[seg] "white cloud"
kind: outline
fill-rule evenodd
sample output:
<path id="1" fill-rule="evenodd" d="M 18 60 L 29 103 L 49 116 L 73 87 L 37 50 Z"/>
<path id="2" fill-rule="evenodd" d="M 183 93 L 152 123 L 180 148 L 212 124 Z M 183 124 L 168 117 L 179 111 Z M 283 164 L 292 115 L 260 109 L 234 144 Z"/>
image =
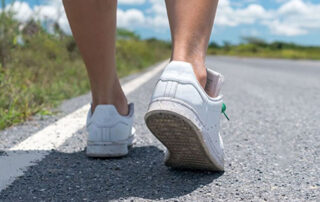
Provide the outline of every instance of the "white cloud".
<path id="1" fill-rule="evenodd" d="M 307 14 L 309 8 L 303 1 L 299 0 L 291 0 L 281 6 L 278 10 L 278 14 L 283 15 L 288 15 L 286 16 L 294 15 L 294 16 L 302 14 Z"/>
<path id="2" fill-rule="evenodd" d="M 144 25 L 145 21 L 145 17 L 143 13 L 139 10 L 135 9 L 131 9 L 124 11 L 120 9 L 118 9 L 117 12 L 117 25 L 120 27 L 128 28 L 132 28 L 135 26 L 140 26 Z"/>
<path id="3" fill-rule="evenodd" d="M 151 4 L 151 7 L 146 11 L 149 13 L 153 13 L 159 15 L 165 15 L 166 17 L 167 13 L 166 10 L 165 1 L 159 0 L 149 0 Z"/>
<path id="4" fill-rule="evenodd" d="M 243 24 L 253 24 L 260 20 L 264 20 L 265 19 L 270 18 L 270 13 L 267 12 L 261 5 L 255 4 L 251 4 L 244 8 L 238 8 L 236 9 L 232 7 L 229 0 L 221 0 L 218 5 L 217 14 L 215 21 L 216 25 L 227 26 L 235 26 Z"/>
<path id="5" fill-rule="evenodd" d="M 25 22 L 32 18 L 33 12 L 32 10 L 26 2 L 22 2 L 16 1 L 18 2 L 15 2 L 11 5 L 7 5 L 5 9 L 7 11 L 11 10 L 14 14 L 14 18 L 19 21 L 21 22 Z"/>
<path id="6" fill-rule="evenodd" d="M 152 27 L 153 28 L 158 32 L 161 32 L 166 31 L 169 29 L 169 25 L 166 8 L 165 3 L 165 1 L 161 0 L 149 0 L 151 4 L 151 7 L 146 11 L 149 15 L 147 17 L 148 26 Z"/>
<path id="7" fill-rule="evenodd" d="M 43 6 L 36 6 L 34 9 L 34 17 L 35 19 L 44 20 L 50 20 L 57 21 L 59 18 L 60 17 L 58 13 L 59 13 L 59 8 L 50 5 L 47 5 Z"/>
<path id="8" fill-rule="evenodd" d="M 219 26 L 236 26 L 244 24 L 257 24 L 267 26 L 272 34 L 277 35 L 292 36 L 299 35 L 303 35 L 307 34 L 314 29 L 320 30 L 320 4 L 315 4 L 303 2 L 302 0 L 290 0 L 283 3 L 281 5 L 278 9 L 272 9 L 266 10 L 260 5 L 255 3 L 251 4 L 244 8 L 233 8 L 229 0 L 220 0 L 219 5 L 215 22 Z M 284 2 L 283 0 L 278 2 Z"/>
<path id="9" fill-rule="evenodd" d="M 145 0 L 119 0 L 118 3 L 120 4 L 124 4 L 131 5 L 135 4 L 138 5 L 136 4 L 140 5 L 145 3 Z"/>
<path id="10" fill-rule="evenodd" d="M 272 33 L 279 35 L 285 35 L 289 36 L 300 35 L 304 35 L 309 33 L 312 31 L 320 30 L 320 4 L 313 4 L 304 2 L 301 0 L 291 0 L 281 5 L 279 9 L 275 13 L 274 19 L 264 24 L 268 25 Z"/>
<path id="11" fill-rule="evenodd" d="M 67 18 L 62 3 L 62 1 L 58 0 L 54 1 L 50 1 L 50 3 L 45 5 L 39 5 L 32 8 L 26 2 L 20 1 L 16 1 L 11 5 L 7 5 L 5 9 L 5 10 L 9 10 L 13 12 L 14 14 L 14 18 L 23 23 L 25 23 L 32 18 L 36 20 L 39 20 L 46 23 L 49 31 L 53 31 L 53 25 L 54 23 L 58 23 L 62 30 L 66 33 L 70 34 L 71 32 Z"/>
<path id="12" fill-rule="evenodd" d="M 290 25 L 283 23 L 278 20 L 274 20 L 272 21 L 264 23 L 269 27 L 269 28 L 272 34 L 278 35 L 293 36 L 299 35 L 303 35 L 308 33 L 307 30 L 304 29 L 298 26 L 294 25 Z"/>
<path id="13" fill-rule="evenodd" d="M 36 6 L 34 8 L 34 19 L 36 19 L 47 23 L 47 24 L 49 31 L 53 31 L 53 26 L 52 28 L 53 23 L 58 23 L 58 24 L 62 30 L 66 33 L 71 34 L 71 30 L 66 16 L 62 1 L 58 0 L 54 1 L 50 1 L 50 3 L 49 4 Z"/>

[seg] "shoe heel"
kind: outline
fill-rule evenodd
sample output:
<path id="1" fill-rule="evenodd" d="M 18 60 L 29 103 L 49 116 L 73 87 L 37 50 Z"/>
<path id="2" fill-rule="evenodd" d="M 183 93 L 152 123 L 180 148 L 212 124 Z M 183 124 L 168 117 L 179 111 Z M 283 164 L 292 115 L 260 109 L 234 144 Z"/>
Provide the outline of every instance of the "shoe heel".
<path id="1" fill-rule="evenodd" d="M 178 168 L 195 169 L 215 171 L 223 171 L 223 163 L 218 163 L 214 157 L 213 159 L 213 154 L 205 145 L 202 133 L 203 127 L 200 126 L 200 122 L 191 110 L 184 106 L 171 101 L 163 100 L 161 101 L 156 101 L 151 104 L 145 117 L 146 125 L 159 141 L 162 142 L 169 152 L 165 162 L 166 165 L 171 167 Z M 182 111 L 183 115 L 180 115 Z"/>
<path id="2" fill-rule="evenodd" d="M 128 144 L 110 144 L 98 143 L 100 144 L 92 143 L 88 143 L 86 151 L 86 155 L 90 157 L 120 157 L 124 156 L 128 154 Z"/>

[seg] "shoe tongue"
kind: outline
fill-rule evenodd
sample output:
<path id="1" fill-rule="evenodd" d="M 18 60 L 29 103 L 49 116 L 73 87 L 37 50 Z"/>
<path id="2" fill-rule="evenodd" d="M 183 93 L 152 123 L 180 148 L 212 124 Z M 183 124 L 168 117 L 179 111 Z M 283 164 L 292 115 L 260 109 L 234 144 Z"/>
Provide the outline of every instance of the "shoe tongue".
<path id="1" fill-rule="evenodd" d="M 207 68 L 207 82 L 205 88 L 205 90 L 210 97 L 216 97 L 220 94 L 220 90 L 221 90 L 224 79 L 223 75 L 219 73 Z"/>

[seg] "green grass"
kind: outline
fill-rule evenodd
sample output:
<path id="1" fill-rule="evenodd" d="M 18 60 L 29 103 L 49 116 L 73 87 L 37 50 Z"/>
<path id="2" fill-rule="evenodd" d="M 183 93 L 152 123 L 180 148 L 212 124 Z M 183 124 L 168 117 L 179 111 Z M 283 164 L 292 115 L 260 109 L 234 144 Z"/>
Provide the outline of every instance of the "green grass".
<path id="1" fill-rule="evenodd" d="M 238 45 L 230 45 L 229 43 L 225 43 L 222 47 L 214 43 L 210 44 L 208 51 L 209 54 L 220 55 L 241 56 L 248 57 L 278 58 L 291 59 L 301 59 L 320 60 L 320 47 L 306 46 L 302 46 L 291 43 L 277 42 L 267 43 L 260 39 L 254 38 L 246 38 L 246 42 Z"/>
<path id="2" fill-rule="evenodd" d="M 40 28 L 36 33 L 29 35 L 21 33 L 23 37 L 23 44 L 17 44 L 15 40 L 11 43 L 6 42 L 6 50 L 11 50 L 2 56 L 5 63 L 0 64 L 0 130 L 24 121 L 36 114 L 51 114 L 53 109 L 64 100 L 73 97 L 89 92 L 89 84 L 85 67 L 78 50 L 72 37 L 64 35 L 55 35 L 49 34 Z M 156 40 L 140 40 L 135 34 L 121 29 L 118 33 L 120 39 L 116 42 L 117 54 L 117 70 L 120 77 L 123 77 L 132 73 L 137 72 L 149 66 L 170 56 L 170 48 L 168 43 Z"/>

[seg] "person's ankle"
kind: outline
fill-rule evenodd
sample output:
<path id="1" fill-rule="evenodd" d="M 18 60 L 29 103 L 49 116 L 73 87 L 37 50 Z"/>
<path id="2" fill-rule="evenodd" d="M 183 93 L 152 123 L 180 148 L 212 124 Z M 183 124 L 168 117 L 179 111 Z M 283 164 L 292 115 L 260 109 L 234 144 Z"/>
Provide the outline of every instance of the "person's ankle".
<path id="1" fill-rule="evenodd" d="M 182 61 L 186 62 L 191 63 L 196 77 L 198 81 L 203 88 L 205 88 L 207 81 L 207 71 L 204 62 L 202 62 L 202 59 L 190 59 L 190 57 L 185 57 L 187 58 L 181 57 L 173 57 L 172 60 L 178 61 Z"/>
<path id="2" fill-rule="evenodd" d="M 204 64 L 199 64 L 191 63 L 193 67 L 194 72 L 198 81 L 202 87 L 204 90 L 207 82 L 207 73 L 206 68 Z"/>
<path id="3" fill-rule="evenodd" d="M 98 105 L 114 105 L 118 112 L 120 114 L 125 116 L 126 115 L 129 113 L 128 105 L 126 97 L 122 98 L 118 98 L 108 99 L 93 99 L 94 101 L 92 102 L 91 109 L 91 113 L 94 113 L 95 109 Z"/>
<path id="4" fill-rule="evenodd" d="M 117 86 L 113 88 L 111 93 L 107 94 L 96 93 L 92 95 L 93 97 L 92 105 L 91 107 L 92 113 L 93 113 L 97 105 L 105 105 L 107 104 L 114 105 L 118 112 L 120 114 L 125 116 L 126 115 L 129 113 L 128 104 L 127 98 L 121 88 L 120 83 L 118 87 L 118 84 Z"/>
<path id="5" fill-rule="evenodd" d="M 114 96 L 113 103 L 112 101 L 113 104 L 116 108 L 119 114 L 123 115 L 124 116 L 128 115 L 129 111 L 127 98 L 126 97 L 122 90 L 120 92 L 116 92 L 118 93 Z"/>

